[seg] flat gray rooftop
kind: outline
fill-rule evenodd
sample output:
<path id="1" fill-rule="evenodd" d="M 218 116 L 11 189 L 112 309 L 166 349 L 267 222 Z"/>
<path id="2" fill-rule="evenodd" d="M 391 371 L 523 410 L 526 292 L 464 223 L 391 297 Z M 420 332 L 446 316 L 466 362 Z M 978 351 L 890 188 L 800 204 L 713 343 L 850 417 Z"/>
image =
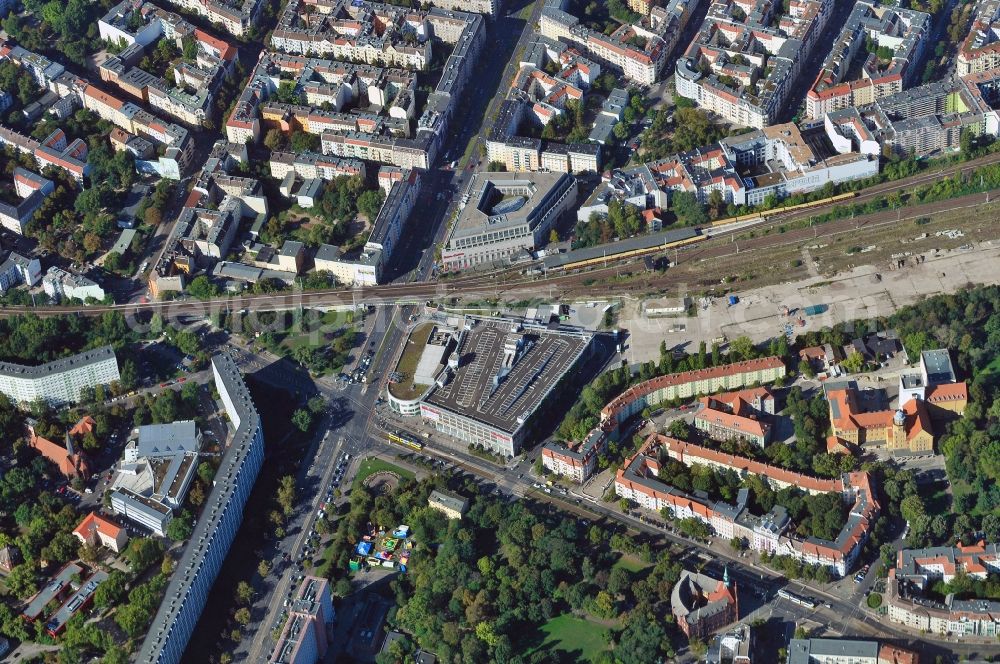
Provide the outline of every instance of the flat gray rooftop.
<path id="1" fill-rule="evenodd" d="M 475 175 L 467 189 L 468 201 L 458 217 L 451 232 L 451 239 L 478 233 L 485 229 L 498 230 L 528 223 L 537 216 L 536 209 L 550 205 L 557 199 L 559 191 L 572 183 L 572 176 L 565 173 L 488 172 Z M 501 193 L 510 198 L 522 195 L 525 199 L 520 206 L 510 205 L 508 212 L 498 198 Z"/>
<path id="2" fill-rule="evenodd" d="M 0 362 L 0 375 L 7 375 L 28 378 L 37 378 L 79 368 L 104 361 L 110 358 L 116 358 L 113 348 L 109 345 L 76 354 L 68 357 L 36 366 L 30 366 L 6 362 Z"/>
<path id="3" fill-rule="evenodd" d="M 459 368 L 450 382 L 434 390 L 425 401 L 429 404 L 487 424 L 508 433 L 514 433 L 540 404 L 544 398 L 585 351 L 592 337 L 589 333 L 577 330 L 551 329 L 538 325 L 523 325 L 516 334 L 524 335 L 524 351 L 495 388 L 495 378 L 503 372 L 506 345 L 518 322 L 484 319 L 471 319 L 474 323 L 471 329 L 464 332 L 459 347 L 454 351 L 460 358 Z"/>

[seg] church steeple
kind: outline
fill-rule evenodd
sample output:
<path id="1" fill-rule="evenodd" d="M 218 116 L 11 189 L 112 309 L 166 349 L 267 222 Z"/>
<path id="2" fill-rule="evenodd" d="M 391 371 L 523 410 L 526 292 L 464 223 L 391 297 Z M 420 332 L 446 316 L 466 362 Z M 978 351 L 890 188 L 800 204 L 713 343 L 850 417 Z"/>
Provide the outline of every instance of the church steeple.
<path id="1" fill-rule="evenodd" d="M 730 581 L 728 571 L 728 566 L 727 564 L 724 568 L 723 583 L 726 588 L 730 588 Z"/>

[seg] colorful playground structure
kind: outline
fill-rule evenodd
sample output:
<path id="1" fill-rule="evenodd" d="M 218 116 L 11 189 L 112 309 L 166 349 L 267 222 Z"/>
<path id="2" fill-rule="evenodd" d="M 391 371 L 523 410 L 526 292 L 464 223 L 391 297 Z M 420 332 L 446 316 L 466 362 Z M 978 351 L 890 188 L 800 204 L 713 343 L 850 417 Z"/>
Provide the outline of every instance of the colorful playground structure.
<path id="1" fill-rule="evenodd" d="M 370 530 L 355 547 L 355 555 L 349 560 L 349 570 L 357 571 L 365 567 L 375 567 L 396 568 L 405 573 L 414 542 L 410 537 L 410 528 L 406 525 L 400 525 L 390 533 L 383 529 L 379 529 L 370 523 Z"/>

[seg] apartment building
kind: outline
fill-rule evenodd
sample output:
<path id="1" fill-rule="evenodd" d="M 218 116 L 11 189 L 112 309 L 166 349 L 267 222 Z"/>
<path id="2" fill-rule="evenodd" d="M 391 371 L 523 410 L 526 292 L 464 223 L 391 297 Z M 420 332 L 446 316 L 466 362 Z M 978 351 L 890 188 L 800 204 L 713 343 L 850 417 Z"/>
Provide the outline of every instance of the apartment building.
<path id="1" fill-rule="evenodd" d="M 753 655 L 755 651 L 755 637 L 754 628 L 748 625 L 740 625 L 732 630 L 716 635 L 709 644 L 709 648 L 706 657 L 706 664 L 753 664 Z"/>
<path id="2" fill-rule="evenodd" d="M 1000 632 L 1000 602 L 978 599 L 959 599 L 949 594 L 942 603 L 924 595 L 931 582 L 938 580 L 950 581 L 958 574 L 965 574 L 975 579 L 983 579 L 1000 571 L 1000 555 L 996 544 L 980 542 L 974 545 L 958 545 L 954 547 L 933 547 L 922 549 L 905 549 L 897 552 L 896 567 L 889 572 L 885 597 L 890 620 L 908 627 L 937 635 L 961 638 L 965 636 L 996 637 Z"/>
<path id="3" fill-rule="evenodd" d="M 328 632 L 335 617 L 335 613 L 329 583 L 326 579 L 307 575 L 302 580 L 291 600 L 289 616 L 279 637 L 276 646 L 268 660 L 269 664 L 315 664 L 324 656 L 328 648 Z"/>
<path id="4" fill-rule="evenodd" d="M 606 448 L 610 436 L 602 429 L 596 426 L 584 440 L 578 443 L 570 442 L 565 443 L 553 442 L 545 443 L 542 449 L 542 466 L 555 474 L 572 480 L 578 483 L 583 483 L 592 476 L 597 466 L 597 461 Z"/>
<path id="5" fill-rule="evenodd" d="M 428 497 L 428 505 L 433 508 L 444 513 L 450 519 L 461 519 L 468 508 L 469 504 L 468 500 L 456 494 L 450 492 L 434 489 Z"/>
<path id="6" fill-rule="evenodd" d="M 81 275 L 69 272 L 56 266 L 51 266 L 42 279 L 42 286 L 47 296 L 53 299 L 66 300 L 76 300 L 85 301 L 89 298 L 100 301 L 104 299 L 106 294 L 102 287 L 95 282 Z"/>
<path id="7" fill-rule="evenodd" d="M 457 270 L 485 263 L 501 263 L 509 261 L 519 252 L 531 252 L 547 244 L 549 233 L 561 216 L 575 203 L 578 187 L 574 177 L 565 173 L 481 173 L 473 176 L 463 200 L 464 205 L 450 232 L 440 260 L 447 269 Z"/>
<path id="8" fill-rule="evenodd" d="M 237 366 L 227 355 L 219 354 L 212 358 L 214 383 L 233 429 L 202 514 L 169 582 L 162 602 L 152 622 L 135 660 L 141 664 L 176 664 L 180 661 L 212 587 L 242 520 L 245 506 L 263 461 L 264 449 L 263 432 L 259 416 Z"/>
<path id="9" fill-rule="evenodd" d="M 111 346 L 105 346 L 33 367 L 7 362 L 0 362 L 0 390 L 16 403 L 30 403 L 40 399 L 56 406 L 79 401 L 81 391 L 85 388 L 92 388 L 98 385 L 108 385 L 120 379 L 116 356 Z"/>
<path id="10" fill-rule="evenodd" d="M 177 225 L 180 235 L 180 243 L 196 262 L 207 264 L 225 258 L 229 251 L 242 215 L 243 207 L 238 199 L 227 195 L 217 210 L 199 207 L 185 207 L 178 218 Z"/>
<path id="11" fill-rule="evenodd" d="M 408 119 L 416 114 L 413 77 L 397 76 L 388 84 L 401 88 L 392 99 L 387 115 L 358 120 L 353 127 L 311 122 L 314 112 L 310 116 L 310 129 L 322 134 L 323 154 L 388 163 L 407 168 L 429 168 L 434 161 L 461 93 L 468 81 L 479 53 L 485 42 L 485 25 L 482 15 L 434 8 L 423 11 L 361 1 L 339 0 L 314 7 L 299 0 L 290 0 L 279 18 L 271 43 L 274 48 L 302 56 L 330 56 L 337 60 L 350 60 L 363 66 L 400 67 L 417 70 L 425 69 L 430 61 L 432 36 L 452 46 L 452 50 L 444 65 L 442 76 L 416 121 L 416 136 L 410 136 Z M 276 80 L 265 79 L 260 64 L 227 123 L 227 135 L 233 140 L 258 139 L 260 130 L 257 109 L 272 93 Z M 330 88 L 322 77 L 302 87 L 311 105 L 322 98 L 333 105 L 347 93 Z"/>
<path id="12" fill-rule="evenodd" d="M 93 547 L 105 546 L 115 553 L 123 551 L 129 539 L 125 529 L 94 512 L 90 512 L 73 531 L 73 535 L 84 545 Z"/>
<path id="13" fill-rule="evenodd" d="M 1000 23 L 1000 3 L 996 0 L 985 0 L 977 4 L 975 17 L 965 38 L 961 43 L 956 60 L 956 75 L 963 76 L 990 71 L 1000 68 L 1000 38 L 997 33 Z"/>
<path id="14" fill-rule="evenodd" d="M 290 173 L 305 180 L 313 179 L 330 180 L 344 176 L 351 177 L 356 176 L 365 177 L 366 169 L 363 161 L 356 159 L 348 159 L 333 157 L 311 152 L 294 153 L 273 151 L 270 157 L 269 165 L 271 176 L 281 181 Z"/>
<path id="15" fill-rule="evenodd" d="M 28 258 L 13 251 L 0 253 L 0 294 L 11 288 L 24 284 L 30 287 L 35 286 L 41 278 L 40 261 L 36 258 Z"/>
<path id="16" fill-rule="evenodd" d="M 0 146 L 10 147 L 20 153 L 32 156 L 40 170 L 49 166 L 62 170 L 75 180 L 82 183 L 91 170 L 86 160 L 88 151 L 86 143 L 79 138 L 69 143 L 62 129 L 56 129 L 41 142 L 6 127 L 0 126 Z M 12 220 L 9 225 L 14 225 Z"/>
<path id="17" fill-rule="evenodd" d="M 329 272 L 341 283 L 347 285 L 374 285 L 382 282 L 382 275 L 393 255 L 400 238 L 405 231 L 421 191 L 421 177 L 416 169 L 405 171 L 402 178 L 392 182 L 386 198 L 376 218 L 371 232 L 361 252 L 343 255 L 338 248 L 331 245 L 321 245 L 313 258 L 316 272 Z"/>
<path id="18" fill-rule="evenodd" d="M 775 14 L 781 6 L 764 0 L 741 2 L 734 0 L 716 0 L 710 7 L 700 30 L 676 65 L 676 92 L 736 125 L 761 129 L 772 124 L 785 109 L 788 97 L 799 75 L 801 65 L 809 59 L 832 11 L 833 3 L 828 0 L 803 0 L 789 4 L 788 14 Z"/>
<path id="19" fill-rule="evenodd" d="M 19 235 L 23 235 L 26 226 L 45 199 L 54 189 L 54 183 L 38 174 L 18 166 L 13 171 L 14 193 L 18 200 L 16 202 L 0 200 L 0 226 Z"/>
<path id="20" fill-rule="evenodd" d="M 666 375 L 633 386 L 607 404 L 601 411 L 601 423 L 610 423 L 616 429 L 648 406 L 654 406 L 663 402 L 747 387 L 757 383 L 761 384 L 773 382 L 787 373 L 784 363 L 776 356 L 732 363 L 721 366 Z"/>
<path id="21" fill-rule="evenodd" d="M 205 17 L 209 21 L 216 24 L 220 24 L 230 33 L 238 37 L 247 37 L 250 29 L 256 25 L 262 4 L 260 0 L 170 0 L 177 6 Z"/>
<path id="22" fill-rule="evenodd" d="M 667 508 L 676 519 L 693 518 L 706 523 L 721 538 L 741 537 L 747 541 L 751 549 L 794 558 L 804 563 L 824 566 L 838 576 L 844 576 L 852 569 L 881 510 L 866 472 L 849 473 L 837 480 L 821 479 L 771 466 L 749 459 L 688 443 L 653 433 L 636 455 L 627 460 L 616 476 L 615 489 L 618 495 L 654 512 Z M 838 493 L 851 506 L 846 523 L 833 542 L 814 538 L 800 539 L 789 529 L 791 524 L 786 511 L 779 505 L 763 516 L 750 513 L 747 490 L 740 491 L 736 503 L 713 502 L 684 493 L 658 479 L 661 462 L 666 457 L 688 465 L 702 465 L 734 471 L 741 475 L 758 475 L 776 489 L 791 487 L 810 493 Z"/>
<path id="23" fill-rule="evenodd" d="M 930 33 L 931 19 L 927 13 L 863 1 L 855 5 L 806 97 L 806 111 L 809 118 L 820 119 L 830 112 L 871 103 L 879 98 L 900 92 L 912 82 L 918 71 Z M 875 52 L 868 52 L 869 47 L 876 48 Z"/>
<path id="24" fill-rule="evenodd" d="M 770 441 L 772 425 L 765 417 L 774 414 L 774 398 L 767 386 L 746 390 L 703 397 L 699 400 L 702 406 L 694 419 L 695 427 L 709 437 L 718 440 L 742 440 L 764 448 Z"/>
<path id="25" fill-rule="evenodd" d="M 827 185 L 874 177 L 879 171 L 879 145 L 840 143 L 843 153 L 829 152 L 821 128 L 811 128 L 805 133 L 794 123 L 786 123 L 723 139 L 716 143 L 645 165 L 657 186 L 664 191 L 684 191 L 694 194 L 702 203 L 706 202 L 713 191 L 719 191 L 725 201 L 738 205 L 759 205 L 772 196 L 781 199 L 794 194 L 814 191 Z"/>
<path id="26" fill-rule="evenodd" d="M 1000 116 L 990 103 L 1000 88 L 1000 71 L 991 70 L 942 81 L 936 81 L 878 99 L 873 104 L 857 108 L 862 121 L 887 150 L 902 156 L 915 156 L 959 150 L 962 132 L 967 130 L 979 135 L 1000 135 Z"/>
<path id="27" fill-rule="evenodd" d="M 579 19 L 564 11 L 565 3 L 560 0 L 548 0 L 543 8 L 539 22 L 539 33 L 545 38 L 569 43 L 583 50 L 589 58 L 623 73 L 625 79 L 640 85 L 653 85 L 660 77 L 679 40 L 683 27 L 697 6 L 697 0 L 682 2 L 670 2 L 666 8 L 654 8 L 635 24 L 623 24 L 609 36 L 586 27 Z"/>

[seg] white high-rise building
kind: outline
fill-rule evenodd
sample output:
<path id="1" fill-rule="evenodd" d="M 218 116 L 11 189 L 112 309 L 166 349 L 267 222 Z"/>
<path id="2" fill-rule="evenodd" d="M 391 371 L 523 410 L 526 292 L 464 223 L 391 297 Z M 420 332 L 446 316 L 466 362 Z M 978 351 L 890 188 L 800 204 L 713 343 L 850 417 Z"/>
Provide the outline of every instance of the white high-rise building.
<path id="1" fill-rule="evenodd" d="M 109 384 L 120 379 L 119 369 L 114 351 L 109 345 L 37 366 L 28 366 L 0 361 L 0 391 L 16 403 L 28 403 L 40 399 L 54 405 L 77 402 L 83 389 Z"/>
<path id="2" fill-rule="evenodd" d="M 261 420 L 238 368 L 227 355 L 213 356 L 212 365 L 215 383 L 227 415 L 235 430 L 225 452 L 215 477 L 214 486 L 188 544 L 167 587 L 165 595 L 135 661 L 141 664 L 175 664 L 180 661 L 220 569 L 241 524 L 246 503 L 263 462 L 264 450 Z"/>

